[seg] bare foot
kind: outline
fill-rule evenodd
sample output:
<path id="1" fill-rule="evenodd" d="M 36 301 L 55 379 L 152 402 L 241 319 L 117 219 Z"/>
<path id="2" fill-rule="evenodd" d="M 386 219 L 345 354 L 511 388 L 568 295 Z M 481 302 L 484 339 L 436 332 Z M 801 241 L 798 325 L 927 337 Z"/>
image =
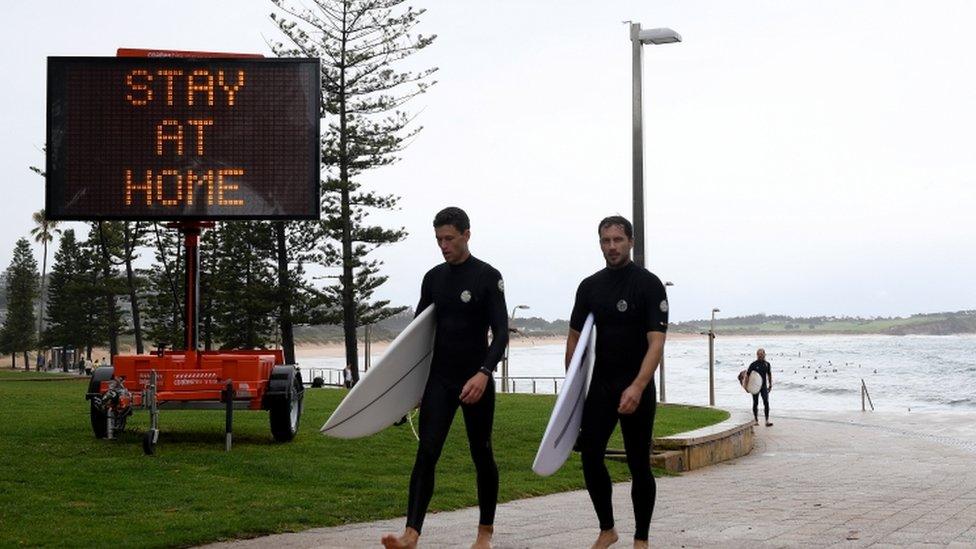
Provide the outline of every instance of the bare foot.
<path id="1" fill-rule="evenodd" d="M 618 541 L 618 535 L 615 529 L 613 528 L 608 530 L 601 530 L 599 536 L 590 549 L 606 549 Z"/>
<path id="2" fill-rule="evenodd" d="M 478 531 L 476 540 L 472 546 L 472 549 L 492 549 L 491 540 L 493 533 L 493 526 L 489 525 L 478 525 Z"/>
<path id="3" fill-rule="evenodd" d="M 633 544 L 634 549 L 647 549 L 649 548 L 649 544 L 647 540 L 639 540 L 635 539 L 634 542 L 634 546 Z"/>
<path id="4" fill-rule="evenodd" d="M 405 530 L 402 536 L 397 537 L 393 534 L 388 534 L 383 537 L 381 541 L 382 545 L 387 549 L 416 549 L 419 537 L 419 532 L 412 528 L 408 527 Z"/>

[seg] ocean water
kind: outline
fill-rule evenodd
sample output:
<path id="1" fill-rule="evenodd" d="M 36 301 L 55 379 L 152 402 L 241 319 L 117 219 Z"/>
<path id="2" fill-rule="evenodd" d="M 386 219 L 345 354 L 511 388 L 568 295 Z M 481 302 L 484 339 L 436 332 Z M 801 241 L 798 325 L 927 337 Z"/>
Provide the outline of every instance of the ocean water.
<path id="1" fill-rule="evenodd" d="M 976 335 L 940 336 L 847 336 L 831 335 L 798 337 L 778 336 L 719 336 L 715 340 L 715 383 L 716 405 L 737 408 L 751 407 L 751 397 L 740 388 L 736 377 L 755 357 L 756 348 L 763 347 L 772 367 L 773 383 L 770 401 L 774 414 L 776 410 L 856 410 L 861 408 L 861 383 L 863 379 L 876 409 L 888 411 L 927 410 L 976 410 Z M 708 344 L 706 336 L 693 339 L 675 339 L 666 343 L 665 364 L 667 402 L 708 404 Z M 563 375 L 564 345 L 550 344 L 510 348 L 509 374 L 514 377 L 559 377 Z M 343 359 L 312 359 L 302 360 L 304 368 L 339 368 Z M 553 380 L 536 379 L 536 392 L 553 393 Z M 515 380 L 516 392 L 532 392 L 532 380 Z"/>
<path id="2" fill-rule="evenodd" d="M 741 337 L 718 337 L 715 341 L 716 364 L 715 369 L 716 405 L 751 405 L 751 397 L 739 388 L 736 375 L 755 359 L 755 350 L 762 346 L 772 367 L 773 389 L 770 395 L 771 408 L 785 410 L 842 410 L 861 409 L 861 379 L 865 384 L 876 409 L 889 411 L 969 409 L 976 411 L 976 336 L 877 336 Z M 707 404 L 708 353 L 707 338 L 699 340 L 675 341 L 667 345 L 666 362 L 667 397 L 669 401 Z"/>

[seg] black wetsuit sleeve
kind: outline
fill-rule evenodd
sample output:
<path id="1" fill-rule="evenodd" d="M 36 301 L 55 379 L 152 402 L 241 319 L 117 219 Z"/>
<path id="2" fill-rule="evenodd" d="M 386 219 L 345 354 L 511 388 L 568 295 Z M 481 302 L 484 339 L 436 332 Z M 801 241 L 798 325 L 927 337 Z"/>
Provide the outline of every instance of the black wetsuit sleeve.
<path id="1" fill-rule="evenodd" d="M 570 328 L 577 332 L 581 332 L 587 316 L 590 312 L 586 302 L 585 280 L 578 287 L 574 304 L 570 318 Z"/>
<path id="2" fill-rule="evenodd" d="M 486 286 L 487 314 L 492 335 L 492 340 L 487 352 L 486 358 L 483 367 L 494 371 L 497 364 L 502 358 L 509 341 L 508 316 L 504 293 L 504 284 L 500 273 L 492 268 L 485 281 Z"/>
<path id="3" fill-rule="evenodd" d="M 646 332 L 667 332 L 668 324 L 668 310 L 669 310 L 666 291 L 664 286 L 657 277 L 652 277 L 651 282 L 646 285 L 645 290 L 646 307 L 645 328 Z"/>
<path id="4" fill-rule="evenodd" d="M 432 302 L 432 299 L 430 287 L 430 273 L 428 272 L 424 277 L 422 282 L 420 299 L 415 311 L 415 318 L 421 314 Z"/>

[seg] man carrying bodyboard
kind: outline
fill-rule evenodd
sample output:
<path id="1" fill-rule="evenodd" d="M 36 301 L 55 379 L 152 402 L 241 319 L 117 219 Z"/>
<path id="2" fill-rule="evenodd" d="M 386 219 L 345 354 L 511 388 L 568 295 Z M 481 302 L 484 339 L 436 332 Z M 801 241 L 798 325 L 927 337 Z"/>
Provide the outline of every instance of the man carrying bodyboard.
<path id="1" fill-rule="evenodd" d="M 650 464 L 653 425 L 656 407 L 654 373 L 663 353 L 668 322 L 668 305 L 665 288 L 658 277 L 632 262 L 630 254 L 633 244 L 633 228 L 628 219 L 618 216 L 604 218 L 598 225 L 600 245 L 607 267 L 580 282 L 571 316 L 566 355 L 567 369 L 587 315 L 593 312 L 596 331 L 595 361 L 592 378 L 584 405 L 578 445 L 581 452 L 585 484 L 599 520 L 600 533 L 593 547 L 607 548 L 618 540 L 611 501 L 612 483 L 604 462 L 608 441 L 619 419 L 632 480 L 631 494 L 636 524 L 634 547 L 648 547 L 648 532 L 656 496 L 656 487 Z"/>
<path id="2" fill-rule="evenodd" d="M 471 255 L 469 251 L 470 223 L 467 214 L 459 208 L 449 206 L 434 217 L 435 236 L 445 262 L 428 271 L 423 280 L 417 316 L 430 305 L 435 305 L 436 329 L 430 373 L 420 406 L 417 456 L 410 481 L 406 528 L 400 537 L 390 533 L 381 540 L 386 549 L 416 547 L 427 509 L 433 493 L 435 468 L 458 407 L 462 409 L 470 449 L 476 472 L 480 517 L 476 541 L 472 547 L 482 549 L 490 548 L 498 490 L 498 471 L 493 456 L 491 441 L 495 399 L 493 372 L 508 342 L 508 321 L 502 276 L 495 268 Z M 487 339 L 489 327 L 493 336 L 490 346 Z"/>

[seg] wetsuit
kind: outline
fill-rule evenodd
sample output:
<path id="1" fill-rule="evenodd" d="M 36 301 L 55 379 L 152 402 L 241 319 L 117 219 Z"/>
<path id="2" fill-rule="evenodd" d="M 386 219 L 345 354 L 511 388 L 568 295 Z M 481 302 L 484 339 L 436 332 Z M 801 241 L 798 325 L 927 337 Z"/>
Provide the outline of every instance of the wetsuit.
<path id="1" fill-rule="evenodd" d="M 769 407 L 767 382 L 770 371 L 770 364 L 764 360 L 756 360 L 748 367 L 746 380 L 752 371 L 759 373 L 762 378 L 762 385 L 759 393 L 752 395 L 753 401 L 753 409 L 754 418 L 758 423 L 758 401 L 760 396 L 762 397 L 764 408 L 765 419 L 768 424 L 769 417 Z"/>
<path id="2" fill-rule="evenodd" d="M 473 404 L 461 404 L 459 397 L 464 384 L 482 369 L 493 371 L 501 358 L 508 341 L 508 321 L 504 296 L 504 285 L 500 273 L 488 264 L 471 256 L 459 265 L 444 263 L 430 270 L 423 279 L 420 301 L 416 310 L 418 315 L 431 304 L 435 304 L 436 330 L 431 370 L 420 407 L 418 452 L 410 481 L 407 526 L 420 532 L 433 493 L 435 468 L 458 407 L 462 409 L 471 454 L 476 470 L 481 525 L 493 525 L 498 489 L 498 472 L 493 456 L 491 441 L 495 398 L 494 384 L 491 375 L 481 399 Z M 492 341 L 489 347 L 486 335 L 491 328 Z"/>
<path id="3" fill-rule="evenodd" d="M 594 313 L 597 333 L 594 372 L 585 402 L 579 440 L 585 483 L 599 520 L 601 531 L 613 528 L 614 522 L 611 498 L 612 482 L 604 463 L 604 458 L 609 438 L 619 418 L 632 481 L 631 495 L 636 523 L 635 539 L 646 541 L 656 496 L 656 487 L 650 464 L 653 425 L 656 408 L 655 386 L 653 378 L 643 392 L 638 407 L 632 414 L 622 415 L 617 412 L 623 391 L 635 380 L 648 349 L 647 332 L 666 332 L 668 321 L 668 305 L 664 286 L 657 276 L 631 262 L 625 266 L 617 269 L 606 268 L 583 280 L 578 289 L 570 323 L 572 330 L 581 331 L 588 313 Z"/>

